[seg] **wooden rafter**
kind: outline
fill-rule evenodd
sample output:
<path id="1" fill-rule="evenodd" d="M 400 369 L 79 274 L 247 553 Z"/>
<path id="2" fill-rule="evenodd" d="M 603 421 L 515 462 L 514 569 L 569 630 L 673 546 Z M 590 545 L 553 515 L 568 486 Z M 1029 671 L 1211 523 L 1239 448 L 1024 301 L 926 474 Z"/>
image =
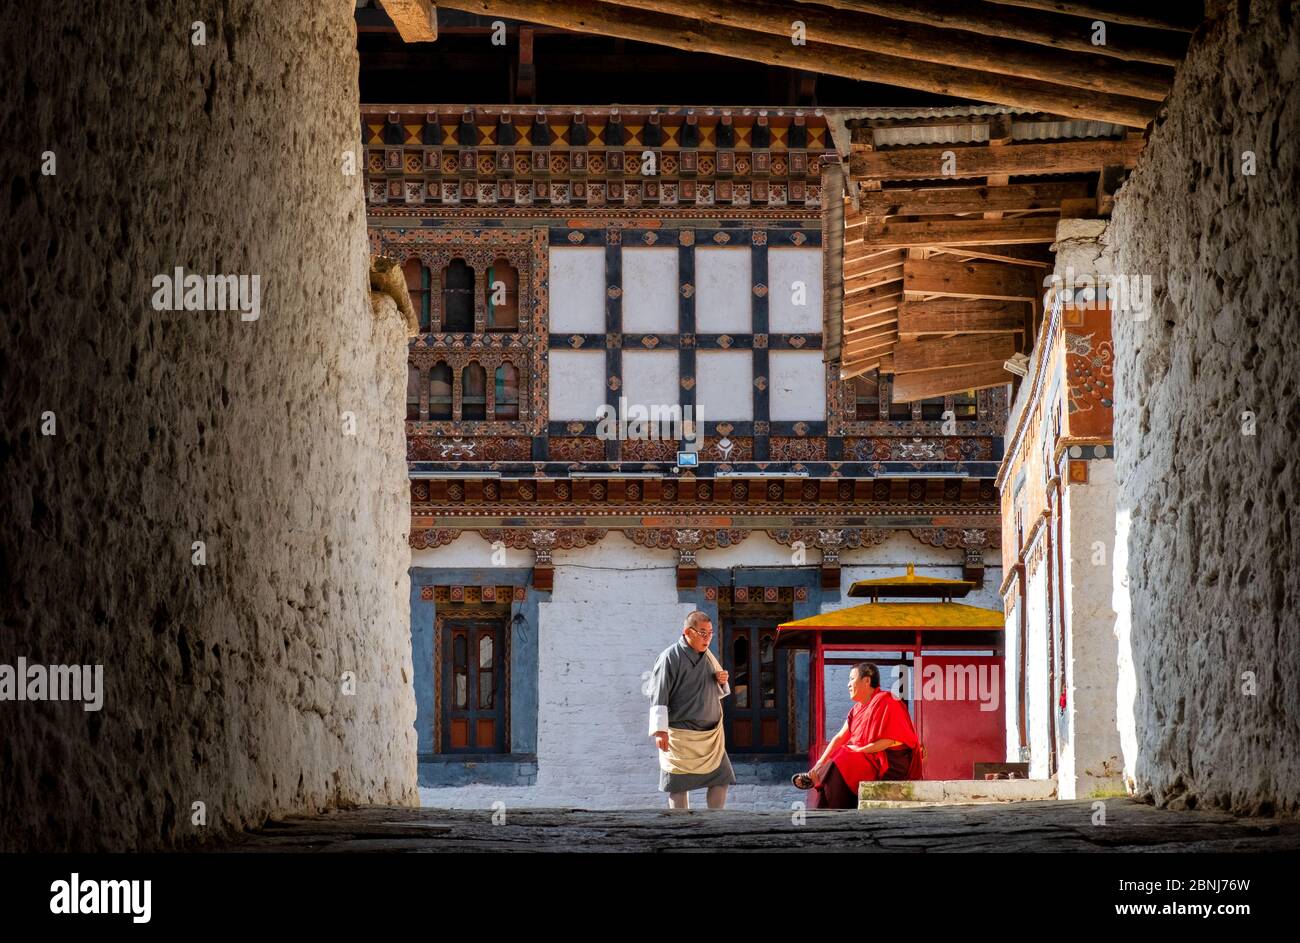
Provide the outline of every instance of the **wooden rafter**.
<path id="1" fill-rule="evenodd" d="M 382 7 L 396 28 L 403 42 L 430 42 L 437 40 L 437 16 L 435 4 L 428 0 L 381 0 Z"/>
<path id="2" fill-rule="evenodd" d="M 988 362 L 1003 362 L 1016 352 L 1014 338 L 1006 334 L 959 336 L 929 339 L 915 339 L 901 338 L 894 348 L 894 362 L 896 373 L 902 373 L 965 366 L 973 366 Z"/>
<path id="3" fill-rule="evenodd" d="M 1158 103 L 1148 99 L 1045 82 L 1016 75 L 1003 75 L 813 41 L 801 45 L 793 43 L 788 27 L 782 36 L 718 24 L 710 19 L 696 19 L 595 0 L 453 0 L 442 5 L 479 14 L 506 17 L 556 27 L 741 58 L 762 63 L 1003 104 L 1074 117 L 1113 122 L 1136 128 L 1146 127 L 1158 109 Z"/>
<path id="4" fill-rule="evenodd" d="M 944 215 L 1058 208 L 1063 200 L 1088 197 L 1088 186 L 1082 182 L 1059 183 L 880 190 L 864 194 L 860 199 L 863 215 L 876 217 L 930 215 Z"/>
<path id="5" fill-rule="evenodd" d="M 1193 31 L 1202 20 L 1204 15 L 1202 4 L 1193 0 L 1159 5 L 1154 13 L 1143 9 L 1142 5 L 1121 0 L 1016 0 L 992 0 L 998 4 L 1036 10 L 1061 13 L 1111 23 L 1118 23 L 1156 29 L 1189 32 Z"/>
<path id="6" fill-rule="evenodd" d="M 1021 332 L 1024 327 L 1024 303 L 1007 301 L 939 299 L 927 301 L 902 301 L 898 307 L 897 316 L 900 337 L 905 339 L 919 336 L 956 332 L 971 334 Z"/>
<path id="7" fill-rule="evenodd" d="M 904 287 L 906 291 L 934 296 L 1014 301 L 1033 301 L 1043 293 L 1042 280 L 1031 269 L 990 262 L 954 262 L 931 259 L 921 260 L 909 259 L 905 264 Z"/>
<path id="8" fill-rule="evenodd" d="M 910 402 L 921 399 L 958 393 L 970 389 L 978 389 L 1001 385 L 1011 381 L 1014 377 L 1002 367 L 1002 362 L 989 362 L 984 364 L 905 373 L 895 373 L 893 384 L 892 398 L 894 402 Z"/>
<path id="9" fill-rule="evenodd" d="M 1078 88 L 1160 101 L 1167 95 L 1173 77 L 1169 68 L 1142 63 L 1127 63 L 1092 53 L 1064 52 L 985 34 L 969 34 L 958 38 L 950 31 L 858 12 L 835 12 L 819 7 L 792 8 L 790 3 L 773 0 L 632 0 L 604 0 L 612 5 L 661 12 L 791 39 L 793 22 L 802 23 L 805 40 L 1001 75 L 1011 75 Z"/>
<path id="10" fill-rule="evenodd" d="M 974 245 L 1046 244 L 1055 241 L 1057 218 L 1039 217 L 1028 219 L 1004 219 L 996 220 L 974 219 L 941 220 L 914 222 L 889 222 L 864 228 L 863 240 L 866 245 L 898 247 L 928 247 Z"/>
<path id="11" fill-rule="evenodd" d="M 1008 9 L 987 3 L 957 2 L 950 0 L 795 0 L 801 4 L 815 4 L 851 12 L 872 13 L 902 21 L 976 33 L 987 33 L 1067 51 L 1088 52 L 1110 57 L 1175 66 L 1186 53 L 1187 37 L 1161 30 L 1138 27 L 1110 30 L 1105 46 L 1093 45 L 1088 24 L 1072 16 L 1031 10 Z"/>
<path id="12" fill-rule="evenodd" d="M 911 147 L 888 150 L 855 150 L 850 157 L 850 172 L 853 177 L 889 180 L 983 177 L 991 174 L 1030 175 L 1093 173 L 1106 166 L 1134 167 L 1144 143 L 1138 136 L 1120 140 L 1094 140 L 1012 144 L 999 147 Z"/>

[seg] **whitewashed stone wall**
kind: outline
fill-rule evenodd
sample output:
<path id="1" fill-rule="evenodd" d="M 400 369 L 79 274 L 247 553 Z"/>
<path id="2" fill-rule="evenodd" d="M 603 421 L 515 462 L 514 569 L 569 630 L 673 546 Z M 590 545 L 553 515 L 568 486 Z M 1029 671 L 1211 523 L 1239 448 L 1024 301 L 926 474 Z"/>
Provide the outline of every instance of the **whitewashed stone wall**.
<path id="1" fill-rule="evenodd" d="M 1245 812 L 1300 811 L 1300 541 L 1295 524 L 1300 438 L 1296 366 L 1300 361 L 1296 298 L 1300 295 L 1300 174 L 1296 143 L 1300 128 L 1300 18 L 1289 0 L 1209 4 L 1212 21 L 1196 35 L 1137 168 L 1121 190 L 1108 234 L 1116 273 L 1152 277 L 1155 306 L 1149 319 L 1115 321 L 1119 516 L 1127 530 L 1126 587 L 1121 634 L 1133 666 L 1133 713 L 1122 707 L 1126 767 L 1140 791 L 1162 804 L 1215 806 Z"/>
<path id="2" fill-rule="evenodd" d="M 0 62 L 17 95 L 5 97 L 0 124 L 11 143 L 0 155 L 4 358 L 0 472 L 10 493 L 0 528 L 0 606 L 5 618 L 0 661 L 103 665 L 105 692 L 100 712 L 69 703 L 4 703 L 0 711 L 0 850 L 170 848 L 279 815 L 350 803 L 417 802 L 405 537 L 409 520 L 402 420 L 405 336 L 390 302 L 372 315 L 361 173 L 344 174 L 344 152 L 357 156 L 357 58 L 351 5 L 243 0 L 203 5 L 161 0 L 149 4 L 45 4 L 38 16 L 19 3 L 0 7 Z M 197 273 L 259 275 L 260 316 L 246 323 L 237 312 L 154 311 L 150 303 L 153 277 L 179 266 Z M 45 410 L 57 418 L 57 436 L 39 434 Z M 192 45 L 191 22 L 206 25 L 206 45 Z M 195 540 L 206 542 L 206 566 L 191 563 Z M 356 672 L 356 695 L 341 692 L 343 672 Z M 206 827 L 192 824 L 194 802 L 205 802 Z M 45 150 L 53 152 L 56 174 L 39 172 Z M 354 416 L 356 435 L 343 435 L 344 412 Z"/>
<path id="3" fill-rule="evenodd" d="M 1059 741 L 1058 796 L 1063 799 L 1124 794 L 1123 763 L 1116 714 L 1119 677 L 1115 616 L 1112 604 L 1115 480 L 1114 462 L 1110 460 L 1088 461 L 1089 479 L 1087 483 L 1072 483 L 1065 489 L 1062 506 L 1065 651 L 1066 711 L 1060 717 Z"/>
<path id="4" fill-rule="evenodd" d="M 659 792 L 657 758 L 647 728 L 649 700 L 642 692 L 643 677 L 660 651 L 676 641 L 690 604 L 677 602 L 674 553 L 637 547 L 620 534 L 610 534 L 592 548 L 555 552 L 555 589 L 539 608 L 539 712 L 536 786 L 525 787 L 481 785 L 419 789 L 425 806 L 488 809 L 498 800 L 510 806 L 577 806 L 587 808 L 644 808 L 666 804 Z M 915 561 L 919 572 L 958 579 L 961 574 L 961 552 L 928 547 L 901 533 L 878 547 L 844 553 L 843 593 L 853 580 L 898 574 L 907 563 Z M 734 547 L 699 552 L 701 568 L 791 566 L 791 549 L 755 534 Z M 446 547 L 412 553 L 412 566 L 452 568 L 490 565 L 490 544 L 468 533 Z M 741 780 L 729 793 L 730 808 L 783 809 L 806 797 L 790 785 L 761 785 Z M 973 604 L 997 608 L 996 590 L 1001 570 L 990 567 L 984 588 L 967 598 Z M 504 567 L 532 566 L 532 552 L 508 551 Z M 829 708 L 836 730 L 849 709 L 847 699 Z M 844 595 L 822 607 L 824 611 L 862 602 Z M 833 675 L 830 687 L 843 687 L 845 678 Z M 702 793 L 691 800 L 702 805 Z"/>

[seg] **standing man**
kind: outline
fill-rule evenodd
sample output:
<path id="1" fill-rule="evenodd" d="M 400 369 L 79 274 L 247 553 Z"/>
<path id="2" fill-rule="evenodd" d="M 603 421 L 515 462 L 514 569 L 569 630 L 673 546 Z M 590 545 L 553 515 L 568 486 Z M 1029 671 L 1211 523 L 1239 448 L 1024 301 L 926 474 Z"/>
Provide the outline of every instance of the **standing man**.
<path id="1" fill-rule="evenodd" d="M 653 703 L 650 709 L 649 731 L 658 744 L 660 767 L 660 790 L 669 793 L 670 808 L 689 808 L 688 791 L 706 787 L 708 809 L 725 808 L 727 787 L 736 781 L 725 747 L 721 699 L 731 693 L 727 674 L 709 648 L 713 628 L 708 614 L 695 610 L 686 617 L 681 638 L 659 655 L 655 664 L 650 684 Z"/>

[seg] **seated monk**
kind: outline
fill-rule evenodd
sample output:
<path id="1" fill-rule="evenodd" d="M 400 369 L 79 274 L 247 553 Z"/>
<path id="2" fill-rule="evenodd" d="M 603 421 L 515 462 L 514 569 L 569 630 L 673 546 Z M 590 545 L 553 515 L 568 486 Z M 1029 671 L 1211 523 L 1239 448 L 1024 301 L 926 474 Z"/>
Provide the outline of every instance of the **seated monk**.
<path id="1" fill-rule="evenodd" d="M 923 752 L 906 708 L 893 694 L 880 688 L 879 669 L 873 663 L 863 662 L 851 668 L 848 685 L 850 696 L 854 702 L 843 727 L 829 743 L 816 765 L 806 773 L 796 774 L 791 781 L 800 789 L 816 788 L 819 796 L 818 808 L 857 808 L 858 788 L 861 781 L 920 779 Z"/>

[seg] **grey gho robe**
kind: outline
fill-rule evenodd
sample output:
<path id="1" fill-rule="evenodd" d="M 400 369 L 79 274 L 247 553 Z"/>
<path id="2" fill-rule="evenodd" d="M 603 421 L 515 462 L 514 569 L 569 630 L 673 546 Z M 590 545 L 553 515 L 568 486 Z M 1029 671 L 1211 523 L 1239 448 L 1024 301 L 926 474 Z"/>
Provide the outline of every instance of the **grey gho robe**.
<path id="1" fill-rule="evenodd" d="M 650 734 L 671 728 L 696 731 L 712 729 L 722 723 L 723 713 L 719 686 L 706 653 L 694 651 L 683 636 L 660 654 L 654 666 L 650 683 L 652 702 L 650 710 Z M 675 774 L 661 769 L 659 790 L 672 793 L 732 784 L 736 782 L 729 758 L 724 751 L 721 764 L 712 772 L 696 774 Z M 729 686 L 720 690 L 729 694 Z"/>

